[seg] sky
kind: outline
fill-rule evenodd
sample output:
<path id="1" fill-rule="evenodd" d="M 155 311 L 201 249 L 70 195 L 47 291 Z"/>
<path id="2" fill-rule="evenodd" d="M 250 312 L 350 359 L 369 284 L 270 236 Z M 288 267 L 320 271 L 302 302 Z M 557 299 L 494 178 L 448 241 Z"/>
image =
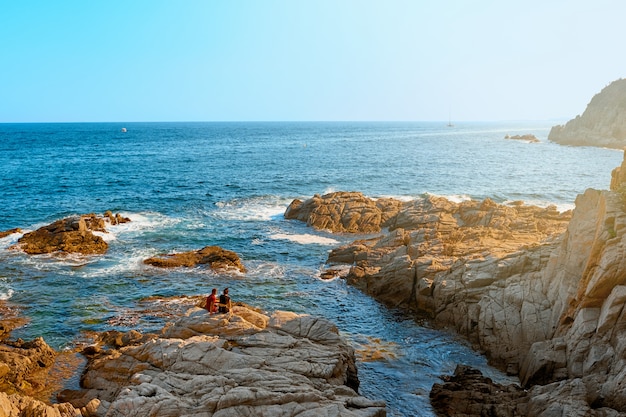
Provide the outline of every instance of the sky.
<path id="1" fill-rule="evenodd" d="M 626 2 L 619 0 L 378 0 L 118 0 L 96 1 L 0 0 L 0 122 L 249 121 L 468 121 L 568 120 L 583 112 L 593 96 L 613 81 L 626 76 L 626 55 L 622 50 L 626 35 Z"/>

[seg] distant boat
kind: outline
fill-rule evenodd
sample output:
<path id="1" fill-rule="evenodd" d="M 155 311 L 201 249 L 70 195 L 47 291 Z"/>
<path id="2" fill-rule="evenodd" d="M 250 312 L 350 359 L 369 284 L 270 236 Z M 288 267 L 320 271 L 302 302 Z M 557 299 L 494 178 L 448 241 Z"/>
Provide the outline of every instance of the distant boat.
<path id="1" fill-rule="evenodd" d="M 121 132 L 127 132 L 127 130 L 124 126 L 121 130 Z"/>

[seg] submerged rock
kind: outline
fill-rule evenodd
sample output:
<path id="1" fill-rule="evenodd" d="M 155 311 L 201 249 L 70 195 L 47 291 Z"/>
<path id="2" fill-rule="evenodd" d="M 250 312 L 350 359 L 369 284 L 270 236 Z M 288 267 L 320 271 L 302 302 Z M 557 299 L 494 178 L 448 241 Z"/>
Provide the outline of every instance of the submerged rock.
<path id="1" fill-rule="evenodd" d="M 540 141 L 535 135 L 531 134 L 526 134 L 522 135 L 512 135 L 514 136 L 507 135 L 506 134 L 505 139 L 525 141 L 531 143 L 539 143 Z"/>
<path id="2" fill-rule="evenodd" d="M 244 273 L 246 270 L 239 257 L 235 252 L 224 249 L 218 246 L 207 246 L 199 250 L 181 253 L 171 254 L 161 257 L 153 257 L 143 260 L 145 264 L 163 268 L 186 267 L 193 267 L 197 265 L 208 265 L 213 269 L 229 269 L 234 268 Z"/>

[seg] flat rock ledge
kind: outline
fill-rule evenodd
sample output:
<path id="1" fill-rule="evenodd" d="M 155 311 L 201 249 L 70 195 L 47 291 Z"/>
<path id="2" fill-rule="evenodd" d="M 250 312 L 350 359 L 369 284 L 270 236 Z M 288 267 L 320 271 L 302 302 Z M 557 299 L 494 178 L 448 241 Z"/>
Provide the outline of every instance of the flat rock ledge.
<path id="1" fill-rule="evenodd" d="M 93 232 L 107 233 L 106 224 L 115 225 L 131 220 L 118 214 L 114 215 L 108 210 L 102 217 L 93 213 L 61 219 L 34 231 L 24 234 L 12 248 L 20 250 L 32 255 L 58 252 L 63 253 L 77 253 L 86 255 L 105 254 L 109 246 L 102 237 Z M 21 229 L 13 229 L 13 234 Z"/>
<path id="2" fill-rule="evenodd" d="M 188 267 L 193 267 L 199 265 L 208 265 L 214 270 L 235 269 L 241 272 L 247 272 L 239 257 L 235 252 L 224 249 L 218 246 L 207 246 L 199 250 L 165 255 L 162 257 L 152 257 L 144 260 L 144 263 L 153 266 L 163 268 Z"/>
<path id="3" fill-rule="evenodd" d="M 251 416 L 273 416 L 382 417 L 386 415 L 385 402 L 368 399 L 357 394 L 358 381 L 353 348 L 339 335 L 335 325 L 323 318 L 278 311 L 269 316 L 244 306 L 234 306 L 232 313 L 211 315 L 204 309 L 192 306 L 179 319 L 166 325 L 159 334 L 141 334 L 135 331 L 102 333 L 95 344 L 83 349 L 88 362 L 81 379 L 81 390 L 64 390 L 58 394 L 59 404 L 49 405 L 20 393 L 0 392 L 0 415 L 65 417 L 192 416 L 220 417 Z"/>

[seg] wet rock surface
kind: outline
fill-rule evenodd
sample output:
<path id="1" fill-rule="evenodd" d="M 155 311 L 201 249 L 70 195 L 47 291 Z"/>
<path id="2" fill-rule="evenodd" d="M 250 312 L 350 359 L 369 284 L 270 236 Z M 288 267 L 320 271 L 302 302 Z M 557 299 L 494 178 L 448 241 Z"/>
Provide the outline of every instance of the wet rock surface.
<path id="1" fill-rule="evenodd" d="M 239 257 L 235 252 L 224 249 L 218 246 L 208 246 L 199 250 L 166 255 L 162 257 L 152 257 L 144 260 L 144 263 L 153 266 L 163 268 L 186 267 L 193 267 L 199 265 L 207 265 L 213 269 L 235 269 L 241 272 L 245 272 L 246 270 Z"/>
<path id="2" fill-rule="evenodd" d="M 86 255 L 97 255 L 106 253 L 108 246 L 105 240 L 93 232 L 107 233 L 106 224 L 116 225 L 130 220 L 119 215 L 114 215 L 109 211 L 103 216 L 99 216 L 93 213 L 61 219 L 31 232 L 25 233 L 12 248 L 22 250 L 30 255 L 53 253 L 76 253 Z"/>

